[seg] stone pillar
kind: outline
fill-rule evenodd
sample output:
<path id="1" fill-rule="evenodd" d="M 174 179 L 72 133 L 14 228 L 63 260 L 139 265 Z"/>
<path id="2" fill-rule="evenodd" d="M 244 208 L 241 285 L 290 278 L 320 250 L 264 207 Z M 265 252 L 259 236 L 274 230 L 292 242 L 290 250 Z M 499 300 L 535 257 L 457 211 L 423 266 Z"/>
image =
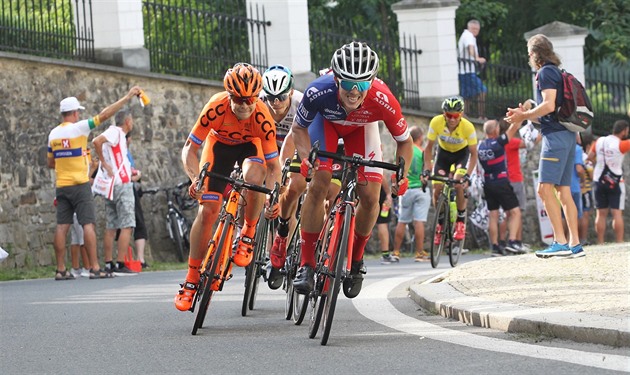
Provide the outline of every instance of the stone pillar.
<path id="1" fill-rule="evenodd" d="M 457 55 L 457 37 L 455 27 L 455 12 L 460 4 L 460 0 L 404 0 L 392 5 L 392 9 L 396 14 L 398 19 L 400 40 L 405 36 L 413 35 L 417 36 L 418 48 L 422 49 L 422 53 L 418 58 L 419 78 L 418 89 L 424 111 L 441 112 L 440 105 L 444 98 L 459 94 Z"/>
<path id="2" fill-rule="evenodd" d="M 296 88 L 302 89 L 316 77 L 311 71 L 311 65 L 310 44 L 307 0 L 267 0 L 263 2 L 259 0 L 247 0 L 248 13 L 254 11 L 256 4 L 264 5 L 264 18 L 272 24 L 266 27 L 268 59 L 269 65 L 281 64 L 290 68 L 295 76 Z"/>
<path id="3" fill-rule="evenodd" d="M 149 52 L 144 46 L 144 36 L 142 6 L 142 0 L 92 0 L 91 5 L 92 9 L 94 44 L 96 59 L 99 63 L 141 70 L 150 70 L 150 63 Z"/>
<path id="4" fill-rule="evenodd" d="M 560 58 L 562 62 L 561 68 L 566 69 L 585 85 L 584 64 L 584 57 L 583 48 L 585 43 L 585 39 L 589 31 L 585 28 L 556 21 L 545 25 L 525 33 L 524 36 L 526 40 L 537 34 L 542 34 L 549 38 L 553 45 L 554 50 Z"/>

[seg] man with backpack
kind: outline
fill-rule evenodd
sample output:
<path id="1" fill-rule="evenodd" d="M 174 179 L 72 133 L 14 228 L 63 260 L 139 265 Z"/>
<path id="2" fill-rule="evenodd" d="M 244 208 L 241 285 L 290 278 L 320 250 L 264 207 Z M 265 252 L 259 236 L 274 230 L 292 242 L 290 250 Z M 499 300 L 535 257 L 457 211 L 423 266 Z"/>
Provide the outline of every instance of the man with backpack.
<path id="1" fill-rule="evenodd" d="M 537 100 L 538 105 L 526 111 L 521 104 L 518 108 L 508 108 L 505 119 L 510 123 L 521 123 L 527 119 L 541 124 L 542 147 L 539 165 L 539 182 L 537 191 L 544 205 L 554 233 L 554 241 L 547 249 L 535 252 L 538 257 L 545 258 L 560 256 L 571 257 L 580 257 L 585 255 L 579 240 L 578 227 L 577 209 L 572 197 L 570 189 L 576 145 L 576 135 L 560 123 L 556 114 L 556 109 L 562 104 L 564 88 L 562 73 L 558 67 L 562 63 L 554 51 L 551 41 L 541 33 L 531 37 L 527 43 L 530 66 L 537 70 L 536 81 Z M 566 219 L 569 234 L 568 240 L 563 228 L 562 211 Z"/>

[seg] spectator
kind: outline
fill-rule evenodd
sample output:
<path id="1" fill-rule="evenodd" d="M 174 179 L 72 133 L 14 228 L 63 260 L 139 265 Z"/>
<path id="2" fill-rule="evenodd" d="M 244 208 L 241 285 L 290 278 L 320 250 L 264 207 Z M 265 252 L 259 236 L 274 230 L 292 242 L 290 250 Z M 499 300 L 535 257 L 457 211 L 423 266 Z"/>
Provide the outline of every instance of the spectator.
<path id="1" fill-rule="evenodd" d="M 84 120 L 79 121 L 80 110 L 84 109 L 75 96 L 63 99 L 60 103 L 60 111 L 63 122 L 52 130 L 48 139 L 47 165 L 56 172 L 57 225 L 54 237 L 54 245 L 57 267 L 55 274 L 55 280 L 75 279 L 65 267 L 66 237 L 76 211 L 78 221 L 83 227 L 85 244 L 90 260 L 90 278 L 95 279 L 112 277 L 107 272 L 101 272 L 97 256 L 95 227 L 96 217 L 94 203 L 88 176 L 88 165 L 81 160 L 87 151 L 87 138 L 91 130 L 114 115 L 130 98 L 139 94 L 141 88 L 133 87 L 126 95 L 100 112 L 97 116 Z"/>
<path id="2" fill-rule="evenodd" d="M 578 233 L 579 231 L 579 223 L 583 217 L 581 188 L 580 183 L 584 176 L 584 171 L 585 171 L 583 159 L 580 135 L 576 133 L 576 148 L 574 162 L 574 166 L 572 174 L 571 185 L 571 192 L 572 198 L 576 206 L 578 215 Z M 565 219 L 564 228 L 565 232 L 568 230 Z M 581 238 L 579 243 L 582 243 Z"/>
<path id="3" fill-rule="evenodd" d="M 399 262 L 400 256 L 400 252 L 394 252 L 394 254 L 390 254 L 389 249 L 390 244 L 389 241 L 389 224 L 391 221 L 391 215 L 392 199 L 389 179 L 383 178 L 381 182 L 381 187 L 379 201 L 380 212 L 376 222 L 377 231 L 379 242 L 381 249 L 381 264 L 390 264 Z"/>
<path id="4" fill-rule="evenodd" d="M 479 56 L 476 38 L 480 31 L 481 26 L 479 21 L 475 19 L 471 19 L 467 24 L 467 28 L 462 33 L 458 41 L 459 65 L 459 79 L 460 95 L 465 99 L 468 116 L 473 112 L 469 109 L 476 107 L 478 118 L 485 118 L 485 97 L 487 89 L 477 74 L 478 68 L 486 63 L 486 59 Z"/>
<path id="5" fill-rule="evenodd" d="M 70 229 L 71 235 L 71 243 L 70 247 L 72 268 L 70 271 L 75 278 L 82 277 L 89 277 L 90 260 L 84 243 L 83 227 L 79 224 L 76 213 L 73 216 L 73 223 Z M 88 176 L 91 176 L 94 171 L 90 150 L 86 149 L 86 161 L 89 165 Z M 79 267 L 81 263 L 84 267 Z M 90 178 L 90 183 L 93 181 Z"/>
<path id="6" fill-rule="evenodd" d="M 141 202 L 142 192 L 142 187 L 140 186 L 142 175 L 141 171 L 136 168 L 135 161 L 129 148 L 132 141 L 132 137 L 131 133 L 127 133 L 128 159 L 129 157 L 132 172 L 131 179 L 133 183 L 135 216 L 136 225 L 133 232 L 135 247 L 138 260 L 141 262 L 142 268 L 148 268 L 148 264 L 146 263 L 144 251 L 148 235 Z"/>
<path id="7" fill-rule="evenodd" d="M 107 220 L 104 241 L 104 247 L 105 267 L 108 272 L 112 272 L 117 276 L 138 275 L 125 266 L 124 258 L 128 250 L 132 230 L 135 226 L 135 202 L 131 177 L 132 172 L 128 154 L 126 136 L 133 128 L 133 119 L 129 110 L 121 110 L 116 114 L 115 123 L 93 140 L 95 150 L 101 161 L 101 169 L 114 179 L 113 200 L 106 199 L 105 203 Z M 120 229 L 120 235 L 117 242 L 117 263 L 113 264 L 113 245 L 117 230 Z"/>
<path id="8" fill-rule="evenodd" d="M 593 142 L 593 137 L 584 133 L 581 134 L 582 146 L 582 156 L 584 164 L 584 175 L 580 182 L 581 187 L 582 205 L 583 212 L 582 217 L 579 221 L 579 233 L 580 241 L 583 246 L 589 245 L 588 236 L 591 212 L 593 211 L 594 204 L 593 191 L 592 191 L 594 167 L 592 161 L 588 159 L 588 151 L 591 147 Z"/>
<path id="9" fill-rule="evenodd" d="M 596 210 L 595 227 L 597 235 L 597 242 L 600 244 L 604 242 L 607 216 L 610 210 L 613 219 L 612 224 L 616 242 L 623 242 L 624 234 L 624 224 L 622 212 L 625 204 L 625 185 L 622 177 L 623 173 L 622 166 L 624 154 L 630 151 L 630 124 L 625 120 L 617 120 L 613 126 L 613 134 L 597 140 L 589 153 L 589 159 L 595 162 L 595 166 L 593 175 L 595 204 Z"/>
<path id="10" fill-rule="evenodd" d="M 501 256 L 505 253 L 499 248 L 498 241 L 499 207 L 509 213 L 508 224 L 509 240 L 504 249 L 516 254 L 524 252 L 516 240 L 516 235 L 521 218 L 521 212 L 518 200 L 509 181 L 506 161 L 505 146 L 520 127 L 520 122 L 513 122 L 504 134 L 500 134 L 500 127 L 498 121 L 490 120 L 484 123 L 484 131 L 487 137 L 478 144 L 479 161 L 483 168 L 484 184 L 484 194 L 488 205 L 489 215 L 489 235 L 492 246 L 492 256 Z"/>
<path id="11" fill-rule="evenodd" d="M 523 137 L 512 137 L 505 146 L 505 151 L 507 164 L 508 176 L 512 188 L 518 199 L 521 212 L 521 219 L 518 223 L 518 228 L 514 239 L 523 250 L 530 250 L 528 245 L 523 244 L 522 239 L 522 216 L 525 212 L 526 208 L 526 198 L 523 173 L 522 173 L 520 153 L 523 149 L 530 149 L 541 140 L 541 134 L 536 131 L 531 142 L 527 142 Z M 528 110 L 535 106 L 535 102 L 530 99 L 524 103 L 524 108 Z M 508 129 L 509 125 L 503 118 L 499 123 L 501 127 L 501 131 L 504 132 Z M 505 246 L 504 236 L 499 236 L 499 246 Z"/>
<path id="12" fill-rule="evenodd" d="M 394 254 L 399 253 L 402 242 L 409 223 L 413 222 L 415 237 L 415 262 L 424 262 L 429 260 L 428 253 L 423 249 L 424 245 L 424 223 L 426 222 L 431 202 L 430 191 L 422 191 L 422 183 L 420 178 L 424 169 L 424 153 L 422 146 L 424 140 L 422 128 L 416 126 L 412 126 L 410 132 L 414 145 L 412 162 L 407 177 L 409 181 L 409 186 L 407 191 L 403 196 L 399 197 L 399 214 L 394 241 Z"/>
<path id="13" fill-rule="evenodd" d="M 554 52 L 552 43 L 543 34 L 536 34 L 529 39 L 527 45 L 530 65 L 537 70 L 536 88 L 538 105 L 532 109 L 526 110 L 521 103 L 518 108 L 508 108 L 506 120 L 511 124 L 515 123 L 519 124 L 528 119 L 541 123 L 542 148 L 539 166 L 539 176 L 538 193 L 543 203 L 552 227 L 554 238 L 553 242 L 547 249 L 535 252 L 537 256 L 544 258 L 559 256 L 581 257 L 585 255 L 579 240 L 577 220 L 577 209 L 571 195 L 571 182 L 576 141 L 575 134 L 568 130 L 558 122 L 555 112 L 562 100 L 563 84 L 561 73 L 558 67 L 561 63 L 560 58 Z M 569 237 L 567 240 L 563 227 L 561 211 L 564 213 L 568 225 Z"/>

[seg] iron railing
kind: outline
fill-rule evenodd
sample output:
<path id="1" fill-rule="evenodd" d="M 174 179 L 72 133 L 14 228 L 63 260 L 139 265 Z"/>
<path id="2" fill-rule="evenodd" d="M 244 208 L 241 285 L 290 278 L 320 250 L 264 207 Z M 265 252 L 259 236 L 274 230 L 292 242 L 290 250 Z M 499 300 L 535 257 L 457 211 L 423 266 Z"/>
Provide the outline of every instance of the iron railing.
<path id="1" fill-rule="evenodd" d="M 418 67 L 418 57 L 422 52 L 417 46 L 415 36 L 403 36 L 403 46 L 400 45 L 399 37 L 397 33 L 388 37 L 376 34 L 358 26 L 349 18 L 330 18 L 320 21 L 310 18 L 309 24 L 311 47 L 311 65 L 313 72 L 317 74 L 320 70 L 329 67 L 332 56 L 335 50 L 347 43 L 354 41 L 361 41 L 365 42 L 378 53 L 380 64 L 378 77 L 384 81 L 399 100 L 402 106 L 411 109 L 420 109 L 420 95 L 418 87 L 419 72 Z"/>
<path id="2" fill-rule="evenodd" d="M 245 0 L 216 0 L 200 2 L 193 0 L 143 0 L 145 44 L 150 54 L 151 70 L 155 72 L 222 80 L 226 70 L 237 62 L 248 62 L 260 69 L 264 70 L 267 66 L 266 27 L 272 25 L 265 18 L 263 6 L 250 7 L 249 18 Z"/>
<path id="3" fill-rule="evenodd" d="M 595 135 L 607 135 L 612 133 L 612 127 L 615 121 L 621 119 L 628 119 L 627 114 L 630 109 L 630 66 L 619 67 L 603 64 L 599 66 L 585 66 L 585 86 L 594 108 L 593 109 L 595 116 L 593 121 L 592 130 Z"/>
<path id="4" fill-rule="evenodd" d="M 0 0 L 0 50 L 42 56 L 91 62 L 95 61 L 91 0 Z"/>

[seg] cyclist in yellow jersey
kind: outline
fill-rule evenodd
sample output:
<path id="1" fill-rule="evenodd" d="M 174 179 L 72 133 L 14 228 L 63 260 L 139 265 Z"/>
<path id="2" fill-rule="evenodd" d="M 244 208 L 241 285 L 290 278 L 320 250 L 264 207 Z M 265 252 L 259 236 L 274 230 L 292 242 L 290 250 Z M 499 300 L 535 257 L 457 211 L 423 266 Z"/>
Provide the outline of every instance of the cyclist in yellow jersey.
<path id="1" fill-rule="evenodd" d="M 465 235 L 465 213 L 467 202 L 464 192 L 469 182 L 469 177 L 477 164 L 478 157 L 477 152 L 477 138 L 475 129 L 472 123 L 463 117 L 464 105 L 463 99 L 459 97 L 451 97 L 444 100 L 442 106 L 443 114 L 435 116 L 430 123 L 427 136 L 428 142 L 425 151 L 425 170 L 422 183 L 426 183 L 430 170 L 434 175 L 449 176 L 452 166 L 456 166 L 453 178 L 467 183 L 455 185 L 457 209 L 458 211 L 454 235 L 454 240 L 462 240 Z M 435 205 L 443 187 L 443 183 L 433 180 L 433 201 Z M 432 155 L 433 149 L 436 139 L 438 144 L 434 165 Z M 436 244 L 441 240 L 437 234 L 434 240 Z"/>

